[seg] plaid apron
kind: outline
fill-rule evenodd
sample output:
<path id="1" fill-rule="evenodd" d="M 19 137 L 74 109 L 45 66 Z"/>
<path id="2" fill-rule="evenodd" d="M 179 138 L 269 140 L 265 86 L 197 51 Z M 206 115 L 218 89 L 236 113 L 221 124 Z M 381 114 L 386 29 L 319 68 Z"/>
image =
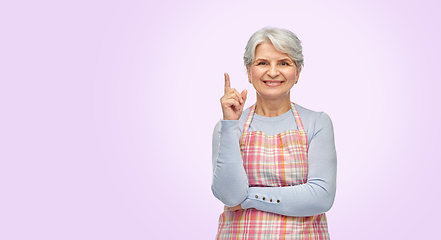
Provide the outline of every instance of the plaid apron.
<path id="1" fill-rule="evenodd" d="M 293 102 L 291 104 L 292 111 L 299 130 L 290 130 L 274 135 L 268 135 L 260 131 L 248 132 L 249 127 L 255 111 L 255 105 L 250 107 L 250 112 L 247 118 L 240 141 L 241 153 L 243 158 L 243 162 L 249 181 L 250 187 L 277 187 L 290 186 L 307 183 L 308 168 L 307 161 L 308 145 L 307 136 L 298 113 Z M 324 213 L 315 216 L 301 217 L 296 217 L 286 216 L 254 209 L 250 209 L 235 211 L 231 211 L 225 205 L 224 212 L 220 215 L 219 222 L 218 231 L 216 239 L 258 239 L 263 240 L 272 239 L 286 239 L 319 240 L 329 239 L 326 217 Z M 266 199 L 276 204 L 277 199 Z"/>

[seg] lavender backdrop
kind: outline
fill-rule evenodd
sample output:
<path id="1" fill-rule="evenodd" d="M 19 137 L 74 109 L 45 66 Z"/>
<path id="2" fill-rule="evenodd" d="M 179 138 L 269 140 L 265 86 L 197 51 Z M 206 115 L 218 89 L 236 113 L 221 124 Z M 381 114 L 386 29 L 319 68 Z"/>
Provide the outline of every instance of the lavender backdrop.
<path id="1" fill-rule="evenodd" d="M 441 131 L 439 57 L 441 53 L 439 1 L 416 1 L 375 0 L 371 1 L 201 1 L 43 1 L 6 1 L 0 4 L 0 80 L 1 127 L 0 174 L 0 239 L 214 239 L 222 204 L 211 195 L 211 131 L 221 116 L 219 100 L 223 92 L 223 72 L 229 72 L 234 88 L 253 90 L 247 82 L 242 56 L 246 42 L 253 32 L 265 26 L 273 26 L 291 29 L 303 41 L 305 64 L 299 83 L 293 89 L 292 100 L 308 108 L 328 113 L 333 118 L 338 155 L 338 188 L 335 203 L 328 216 L 332 239 L 433 239 L 438 235 L 440 208 L 440 172 L 439 135 Z M 255 95 L 250 93 L 247 105 L 254 103 Z"/>

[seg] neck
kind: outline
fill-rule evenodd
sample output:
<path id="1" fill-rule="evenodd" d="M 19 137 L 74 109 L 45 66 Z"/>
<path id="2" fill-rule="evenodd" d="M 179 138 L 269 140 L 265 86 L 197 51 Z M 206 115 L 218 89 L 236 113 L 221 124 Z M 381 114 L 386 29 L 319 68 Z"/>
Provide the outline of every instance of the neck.
<path id="1" fill-rule="evenodd" d="M 257 97 L 255 113 L 262 116 L 269 117 L 276 117 L 281 115 L 287 112 L 291 109 L 291 105 L 289 93 L 284 98 L 270 99 L 266 99 L 261 97 L 257 93 Z"/>

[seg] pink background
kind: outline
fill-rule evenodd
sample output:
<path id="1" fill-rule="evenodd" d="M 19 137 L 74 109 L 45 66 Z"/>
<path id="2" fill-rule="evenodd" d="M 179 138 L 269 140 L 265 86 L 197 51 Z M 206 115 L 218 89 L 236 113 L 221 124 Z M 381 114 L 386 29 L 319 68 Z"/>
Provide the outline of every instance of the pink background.
<path id="1" fill-rule="evenodd" d="M 247 107 L 255 101 L 254 91 L 248 83 L 242 60 L 245 44 L 253 32 L 265 26 L 289 28 L 303 40 L 305 63 L 299 82 L 292 90 L 292 100 L 307 108 L 328 113 L 333 120 L 338 154 L 338 188 L 335 204 L 328 214 L 331 239 L 433 239 L 439 235 L 440 215 L 440 167 L 439 140 L 441 116 L 439 110 L 441 37 L 438 1 L 348 1 L 236 1 L 44 1 L 5 1 L 0 4 L 0 80 L 1 127 L 0 174 L 0 239 L 214 239 L 222 204 L 211 194 L 211 137 L 214 124 L 222 117 L 219 99 L 223 92 L 223 72 L 230 73 L 233 88 L 250 90 Z"/>

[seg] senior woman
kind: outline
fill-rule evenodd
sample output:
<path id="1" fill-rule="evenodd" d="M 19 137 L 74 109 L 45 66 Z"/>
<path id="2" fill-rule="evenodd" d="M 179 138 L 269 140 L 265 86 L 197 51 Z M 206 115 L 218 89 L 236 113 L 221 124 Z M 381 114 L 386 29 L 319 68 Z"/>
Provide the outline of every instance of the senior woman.
<path id="1" fill-rule="evenodd" d="M 225 90 L 221 102 L 223 117 L 214 128 L 212 147 L 213 177 L 212 188 L 213 194 L 225 205 L 224 212 L 220 215 L 218 228 L 217 239 L 329 239 L 327 223 L 325 214 L 333 205 L 336 188 L 336 155 L 332 122 L 327 114 L 313 111 L 291 102 L 290 90 L 298 81 L 303 64 L 302 48 L 299 40 L 291 31 L 275 28 L 264 28 L 253 34 L 247 44 L 244 56 L 244 61 L 248 75 L 248 80 L 256 90 L 257 100 L 255 104 L 244 110 L 247 91 L 239 92 L 230 86 L 229 76 L 225 73 Z"/>

